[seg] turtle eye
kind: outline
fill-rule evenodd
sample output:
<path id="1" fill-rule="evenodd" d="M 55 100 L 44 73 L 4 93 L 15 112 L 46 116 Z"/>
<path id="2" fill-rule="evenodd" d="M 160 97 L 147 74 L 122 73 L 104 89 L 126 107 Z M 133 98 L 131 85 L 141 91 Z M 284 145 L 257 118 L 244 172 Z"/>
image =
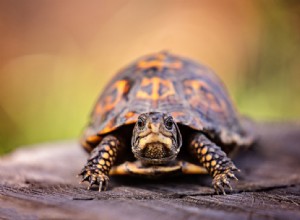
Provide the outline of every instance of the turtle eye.
<path id="1" fill-rule="evenodd" d="M 137 124 L 139 129 L 143 129 L 145 125 L 145 120 L 141 118 L 139 118 Z"/>
<path id="2" fill-rule="evenodd" d="M 174 123 L 172 118 L 170 117 L 168 117 L 165 121 L 165 127 L 169 130 L 171 130 L 173 127 L 173 123 Z"/>

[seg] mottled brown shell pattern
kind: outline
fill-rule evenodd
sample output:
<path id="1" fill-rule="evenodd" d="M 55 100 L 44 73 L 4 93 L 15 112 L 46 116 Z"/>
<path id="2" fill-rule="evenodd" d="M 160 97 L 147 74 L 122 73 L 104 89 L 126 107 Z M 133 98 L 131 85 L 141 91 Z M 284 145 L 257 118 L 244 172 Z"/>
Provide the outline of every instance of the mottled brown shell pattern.
<path id="1" fill-rule="evenodd" d="M 153 111 L 163 112 L 171 114 L 176 122 L 207 133 L 211 137 L 218 138 L 225 144 L 230 144 L 247 145 L 251 140 L 245 135 L 236 112 L 224 86 L 217 76 L 208 68 L 191 60 L 184 58 L 165 52 L 150 55 L 141 58 L 122 70 L 112 80 L 104 90 L 97 102 L 91 115 L 91 120 L 84 136 L 83 144 L 88 151 L 91 143 L 99 143 L 103 135 L 115 130 L 121 126 L 134 123 L 137 121 L 139 114 Z"/>

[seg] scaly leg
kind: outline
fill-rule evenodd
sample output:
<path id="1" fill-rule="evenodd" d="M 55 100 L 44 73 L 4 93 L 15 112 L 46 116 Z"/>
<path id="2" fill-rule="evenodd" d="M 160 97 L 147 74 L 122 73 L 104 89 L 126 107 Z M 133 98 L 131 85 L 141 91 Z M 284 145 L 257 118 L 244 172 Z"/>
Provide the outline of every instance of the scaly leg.
<path id="1" fill-rule="evenodd" d="M 78 175 L 82 176 L 82 181 L 80 182 L 88 181 L 89 185 L 88 190 L 94 184 L 99 185 L 99 191 L 106 190 L 108 183 L 109 179 L 108 175 L 110 170 L 114 163 L 116 159 L 117 153 L 120 147 L 120 142 L 115 136 L 110 135 L 105 137 L 104 137 L 98 146 L 92 150 L 92 151 L 86 165 Z"/>
<path id="2" fill-rule="evenodd" d="M 234 171 L 238 171 L 238 170 L 231 160 L 221 148 L 208 139 L 203 133 L 198 133 L 192 136 L 190 147 L 190 152 L 198 159 L 202 166 L 204 166 L 213 178 L 212 184 L 218 194 L 220 190 L 225 195 L 224 186 L 228 187 L 232 190 L 229 180 L 232 179 L 237 179 L 234 174 Z"/>

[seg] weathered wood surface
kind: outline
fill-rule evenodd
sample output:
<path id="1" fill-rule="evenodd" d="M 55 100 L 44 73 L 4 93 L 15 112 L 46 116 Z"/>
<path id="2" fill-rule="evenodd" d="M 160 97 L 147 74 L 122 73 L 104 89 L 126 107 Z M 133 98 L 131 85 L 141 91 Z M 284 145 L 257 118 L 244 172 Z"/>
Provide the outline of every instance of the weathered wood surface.
<path id="1" fill-rule="evenodd" d="M 110 187 L 107 192 L 87 191 L 85 185 L 79 185 L 76 175 L 83 165 L 87 156 L 80 148 L 75 141 L 44 144 L 18 150 L 10 155 L 0 158 L 0 218 L 7 219 L 107 219 L 233 219 L 300 219 L 300 124 L 272 124 L 257 125 L 257 130 L 261 135 L 259 145 L 247 152 L 240 154 L 235 161 L 242 172 L 238 174 L 240 181 L 234 184 L 234 191 L 228 195 L 215 195 L 210 185 L 211 179 L 207 176 L 188 176 L 158 180 L 135 179 L 126 177 L 111 178 Z"/>

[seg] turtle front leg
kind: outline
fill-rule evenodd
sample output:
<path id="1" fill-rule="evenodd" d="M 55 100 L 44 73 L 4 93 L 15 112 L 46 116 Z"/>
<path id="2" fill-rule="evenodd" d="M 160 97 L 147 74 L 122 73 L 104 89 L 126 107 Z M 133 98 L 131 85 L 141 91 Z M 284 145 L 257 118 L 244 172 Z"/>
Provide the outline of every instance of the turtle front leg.
<path id="1" fill-rule="evenodd" d="M 193 135 L 191 140 L 191 144 L 189 146 L 190 152 L 198 159 L 202 166 L 204 166 L 213 178 L 212 185 L 213 183 L 214 188 L 217 193 L 220 191 L 225 195 L 224 187 L 227 186 L 231 191 L 232 189 L 229 180 L 232 179 L 237 179 L 235 175 L 234 176 L 234 171 L 238 171 L 238 170 L 231 160 L 221 148 L 211 141 L 202 133 L 198 133 Z"/>
<path id="2" fill-rule="evenodd" d="M 103 138 L 103 139 L 97 147 L 93 149 L 88 160 L 86 165 L 78 175 L 83 177 L 81 182 L 88 181 L 89 185 L 88 190 L 93 185 L 99 185 L 99 191 L 106 190 L 108 183 L 109 179 L 108 174 L 116 159 L 117 153 L 120 148 L 120 141 L 114 136 L 110 135 Z"/>

